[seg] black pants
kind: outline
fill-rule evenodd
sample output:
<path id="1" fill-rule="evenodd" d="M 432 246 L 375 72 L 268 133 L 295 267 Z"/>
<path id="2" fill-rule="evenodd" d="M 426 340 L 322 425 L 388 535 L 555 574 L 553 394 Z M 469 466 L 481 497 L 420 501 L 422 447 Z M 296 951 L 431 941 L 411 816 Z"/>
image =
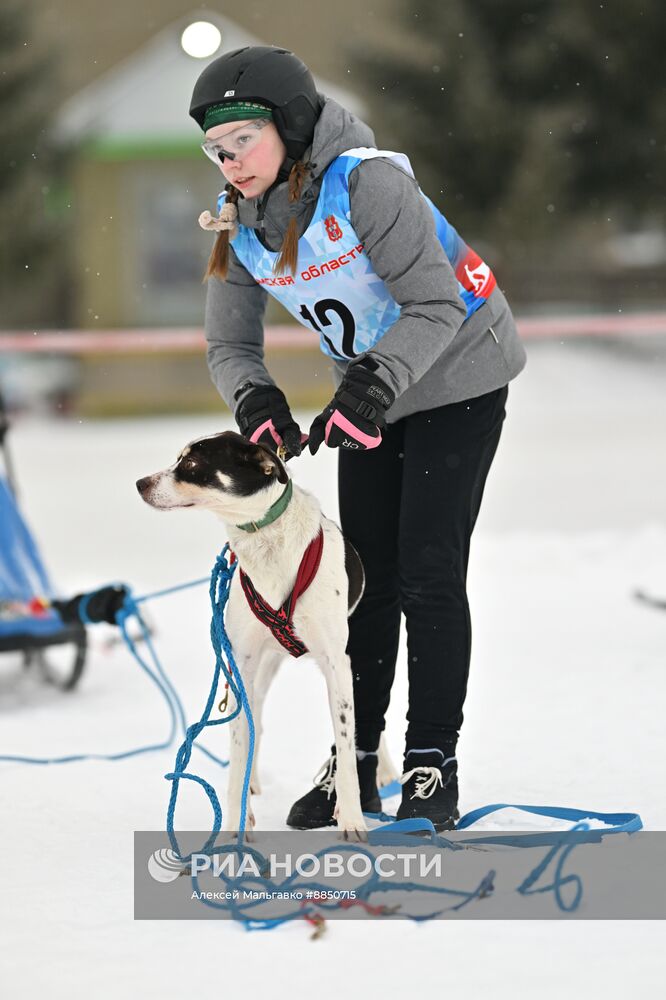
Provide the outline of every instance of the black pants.
<path id="1" fill-rule="evenodd" d="M 471 652 L 471 625 L 466 586 L 470 539 L 479 511 L 486 479 L 500 438 L 507 394 L 505 387 L 479 397 L 410 415 L 384 429 L 382 445 L 368 452 L 339 451 L 339 493 L 341 527 L 361 556 L 366 572 L 366 592 L 350 620 L 349 652 L 354 680 L 357 746 L 365 751 L 376 751 L 389 702 L 398 651 L 401 612 L 406 617 L 409 691 L 407 748 L 439 747 L 449 752 L 462 723 Z"/>

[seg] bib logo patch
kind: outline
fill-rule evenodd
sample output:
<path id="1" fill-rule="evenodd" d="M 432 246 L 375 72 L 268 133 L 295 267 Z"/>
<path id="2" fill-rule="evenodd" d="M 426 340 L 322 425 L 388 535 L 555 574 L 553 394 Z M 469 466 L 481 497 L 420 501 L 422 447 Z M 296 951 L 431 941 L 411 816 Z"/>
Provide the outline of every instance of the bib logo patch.
<path id="1" fill-rule="evenodd" d="M 324 219 L 324 225 L 325 225 L 328 237 L 332 241 L 336 241 L 342 238 L 343 234 L 341 229 L 334 215 L 330 215 Z"/>

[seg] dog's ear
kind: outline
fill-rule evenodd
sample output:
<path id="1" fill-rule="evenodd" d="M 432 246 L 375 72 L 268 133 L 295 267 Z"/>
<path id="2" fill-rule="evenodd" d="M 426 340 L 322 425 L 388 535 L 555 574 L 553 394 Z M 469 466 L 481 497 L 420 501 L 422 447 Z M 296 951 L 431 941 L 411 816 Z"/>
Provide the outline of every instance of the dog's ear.
<path id="1" fill-rule="evenodd" d="M 280 458 L 272 451 L 263 445 L 259 445 L 263 453 L 260 464 L 266 476 L 276 475 L 279 482 L 283 484 L 287 484 L 289 478 L 284 464 Z"/>

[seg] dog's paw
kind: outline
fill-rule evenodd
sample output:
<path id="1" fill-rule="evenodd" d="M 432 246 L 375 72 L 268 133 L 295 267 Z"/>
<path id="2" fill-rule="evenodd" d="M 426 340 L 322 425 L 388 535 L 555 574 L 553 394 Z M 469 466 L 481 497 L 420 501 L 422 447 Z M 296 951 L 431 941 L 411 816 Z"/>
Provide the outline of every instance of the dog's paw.
<path id="1" fill-rule="evenodd" d="M 367 842 L 367 828 L 362 813 L 355 815 L 343 816 L 337 815 L 336 818 L 339 832 L 338 839 L 346 841 L 357 842 Z"/>
<path id="2" fill-rule="evenodd" d="M 249 827 L 242 833 L 243 839 L 246 843 L 254 843 L 256 839 L 255 835 L 252 831 L 251 827 Z M 231 841 L 237 841 L 240 835 L 238 831 L 234 830 L 235 831 L 225 831 L 226 836 L 228 836 Z"/>
<path id="3" fill-rule="evenodd" d="M 256 820 L 253 812 L 250 808 L 247 813 L 246 829 L 243 834 L 245 842 L 250 843 L 254 843 L 256 839 L 252 831 L 256 826 Z"/>
<path id="4" fill-rule="evenodd" d="M 339 834 L 338 839 L 343 841 L 350 842 L 366 843 L 368 840 L 368 833 L 366 828 L 350 827 L 342 830 Z"/>
<path id="5" fill-rule="evenodd" d="M 400 775 L 390 761 L 383 763 L 379 763 L 377 771 L 377 785 L 379 789 L 386 787 L 396 781 L 399 781 Z"/>

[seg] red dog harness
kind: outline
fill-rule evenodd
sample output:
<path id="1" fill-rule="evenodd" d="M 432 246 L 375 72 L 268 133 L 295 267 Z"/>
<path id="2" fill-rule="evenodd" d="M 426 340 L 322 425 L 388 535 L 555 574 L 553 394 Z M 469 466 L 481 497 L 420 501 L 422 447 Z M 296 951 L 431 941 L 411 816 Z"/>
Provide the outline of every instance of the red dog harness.
<path id="1" fill-rule="evenodd" d="M 316 575 L 320 564 L 323 548 L 323 530 L 321 527 L 318 535 L 314 538 L 305 551 L 300 564 L 293 590 L 283 604 L 277 611 L 270 606 L 257 591 L 248 575 L 240 568 L 240 580 L 251 611 L 272 633 L 278 642 L 294 657 L 299 657 L 308 652 L 307 647 L 295 633 L 293 625 L 293 613 L 298 599 L 309 587 Z"/>

